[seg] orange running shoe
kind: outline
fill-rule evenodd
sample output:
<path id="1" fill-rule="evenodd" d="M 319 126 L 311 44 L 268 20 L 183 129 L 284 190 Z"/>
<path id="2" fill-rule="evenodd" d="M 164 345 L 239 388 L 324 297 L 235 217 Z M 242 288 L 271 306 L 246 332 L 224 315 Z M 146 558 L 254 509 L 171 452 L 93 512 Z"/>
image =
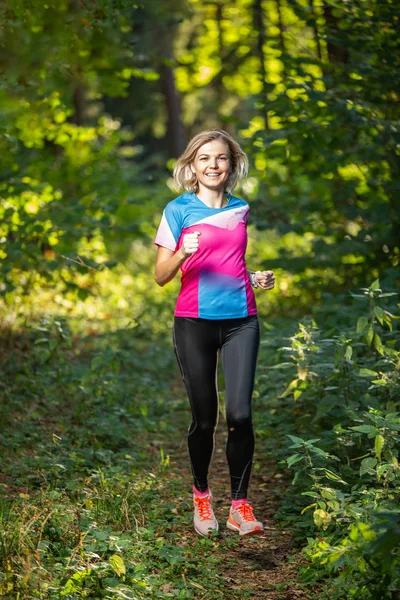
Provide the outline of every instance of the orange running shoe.
<path id="1" fill-rule="evenodd" d="M 240 536 L 247 535 L 254 535 L 263 533 L 264 529 L 263 524 L 255 519 L 252 507 L 249 503 L 242 503 L 235 509 L 231 506 L 228 520 L 227 521 L 227 528 L 239 532 Z"/>
<path id="2" fill-rule="evenodd" d="M 194 527 L 197 533 L 202 536 L 207 536 L 212 531 L 219 531 L 219 525 L 213 511 L 211 502 L 212 500 L 212 496 L 210 492 L 206 497 L 203 498 L 193 495 L 194 512 Z"/>

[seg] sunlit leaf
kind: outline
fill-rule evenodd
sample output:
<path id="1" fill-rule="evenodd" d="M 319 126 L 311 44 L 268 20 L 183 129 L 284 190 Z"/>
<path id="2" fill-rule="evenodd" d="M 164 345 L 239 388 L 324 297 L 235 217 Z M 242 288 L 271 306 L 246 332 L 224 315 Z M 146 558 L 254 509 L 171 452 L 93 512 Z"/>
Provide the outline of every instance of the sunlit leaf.
<path id="1" fill-rule="evenodd" d="M 378 434 L 375 438 L 375 452 L 378 459 L 379 460 L 381 460 L 381 455 L 383 447 L 384 447 L 385 439 L 381 434 Z"/>
<path id="2" fill-rule="evenodd" d="M 359 376 L 362 377 L 375 377 L 379 374 L 377 372 L 366 368 L 361 368 L 358 373 Z"/>
<path id="3" fill-rule="evenodd" d="M 380 289 L 379 279 L 376 279 L 371 285 L 369 289 L 373 291 Z"/>
<path id="4" fill-rule="evenodd" d="M 316 506 L 316 503 L 313 503 L 303 508 L 300 514 L 304 514 L 307 510 Z"/>
<path id="5" fill-rule="evenodd" d="M 320 509 L 318 509 L 314 511 L 313 516 L 315 525 L 318 527 L 325 529 L 329 526 L 332 517 L 331 517 L 330 513 L 326 512 L 327 511 Z"/>
<path id="6" fill-rule="evenodd" d="M 373 342 L 374 347 L 377 351 L 379 354 L 384 355 L 385 351 L 380 337 L 375 331 L 374 335 Z"/>
<path id="7" fill-rule="evenodd" d="M 292 380 L 285 390 L 279 397 L 282 398 L 286 398 L 297 386 L 299 381 L 300 381 L 297 377 L 296 379 Z"/>
<path id="8" fill-rule="evenodd" d="M 346 348 L 345 352 L 344 357 L 346 360 L 350 360 L 352 356 L 353 350 L 351 346 L 346 346 Z"/>
<path id="9" fill-rule="evenodd" d="M 115 573 L 120 577 L 125 574 L 126 574 L 126 568 L 123 560 L 121 556 L 114 554 L 116 555 L 112 555 L 109 559 L 109 563 Z"/>
<path id="10" fill-rule="evenodd" d="M 375 306 L 374 309 L 374 313 L 381 325 L 383 325 L 384 319 L 384 314 L 385 314 L 382 308 L 378 306 Z"/>

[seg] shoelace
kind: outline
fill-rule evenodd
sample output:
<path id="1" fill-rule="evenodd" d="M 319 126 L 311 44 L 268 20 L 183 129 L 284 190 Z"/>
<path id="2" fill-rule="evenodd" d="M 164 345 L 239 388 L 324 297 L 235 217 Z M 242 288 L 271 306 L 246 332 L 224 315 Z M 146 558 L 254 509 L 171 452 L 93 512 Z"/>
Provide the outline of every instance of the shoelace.
<path id="1" fill-rule="evenodd" d="M 250 504 L 241 504 L 236 510 L 240 513 L 244 521 L 254 521 L 256 520 L 254 515 L 253 510 Z"/>
<path id="2" fill-rule="evenodd" d="M 211 503 L 210 498 L 202 498 L 196 497 L 195 500 L 197 504 L 200 519 L 203 520 L 211 520 L 213 517 Z"/>

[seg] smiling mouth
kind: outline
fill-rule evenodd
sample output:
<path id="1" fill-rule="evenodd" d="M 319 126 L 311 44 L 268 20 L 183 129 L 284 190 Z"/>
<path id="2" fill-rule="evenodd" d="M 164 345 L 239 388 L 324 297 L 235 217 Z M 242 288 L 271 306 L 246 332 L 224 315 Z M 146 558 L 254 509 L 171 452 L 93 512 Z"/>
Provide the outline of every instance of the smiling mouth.
<path id="1" fill-rule="evenodd" d="M 211 177 L 216 177 L 220 176 L 220 173 L 207 173 L 206 176 Z"/>

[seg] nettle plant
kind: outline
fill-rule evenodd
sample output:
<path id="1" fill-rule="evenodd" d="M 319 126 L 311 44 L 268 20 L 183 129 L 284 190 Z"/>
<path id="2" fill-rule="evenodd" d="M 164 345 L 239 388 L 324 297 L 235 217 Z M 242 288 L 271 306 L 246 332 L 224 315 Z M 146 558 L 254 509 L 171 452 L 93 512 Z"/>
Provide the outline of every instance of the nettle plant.
<path id="1" fill-rule="evenodd" d="M 282 349 L 289 355 L 296 374 L 280 397 L 285 398 L 293 397 L 293 402 L 299 406 L 292 424 L 294 434 L 287 435 L 291 442 L 285 461 L 288 467 L 296 470 L 292 483 L 299 493 L 293 495 L 297 510 L 305 518 L 294 526 L 308 533 L 307 555 L 321 568 L 344 569 L 341 576 L 368 571 L 372 588 L 383 580 L 393 583 L 390 572 L 380 558 L 387 539 L 395 564 L 399 564 L 398 545 L 393 545 L 393 531 L 398 529 L 400 489 L 399 448 L 400 436 L 400 355 L 393 326 L 394 319 L 398 318 L 381 305 L 395 293 L 381 291 L 378 280 L 352 297 L 363 306 L 363 314 L 352 316 L 352 324 L 326 335 L 313 321 L 299 325 L 299 331 L 291 339 L 291 345 Z M 313 529 L 325 531 L 323 539 L 316 533 L 316 539 L 309 537 Z M 313 501 L 304 506 L 299 499 L 303 497 Z M 361 586 L 355 585 L 356 594 L 361 592 Z M 288 368 L 289 362 L 277 366 Z M 390 516 L 383 520 L 382 513 Z"/>

